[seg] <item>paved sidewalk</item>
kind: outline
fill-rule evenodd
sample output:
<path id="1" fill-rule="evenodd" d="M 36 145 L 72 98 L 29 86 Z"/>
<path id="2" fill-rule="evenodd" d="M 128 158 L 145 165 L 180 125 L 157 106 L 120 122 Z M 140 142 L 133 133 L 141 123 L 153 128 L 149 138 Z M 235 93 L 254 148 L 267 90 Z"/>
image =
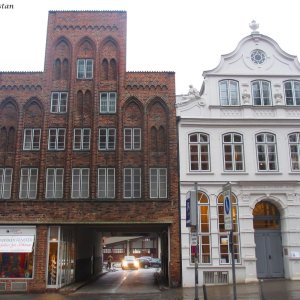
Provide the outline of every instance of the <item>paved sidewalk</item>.
<path id="1" fill-rule="evenodd" d="M 66 295 L 61 293 L 27 294 L 0 294 L 0 299 L 3 300 L 83 300 L 81 299 L 88 300 L 195 300 L 195 288 L 178 288 L 176 289 L 165 289 L 154 294 L 136 294 L 132 293 L 120 294 L 96 294 L 92 293 L 82 294 L 71 293 Z M 239 284 L 237 286 L 237 300 L 300 300 L 300 281 L 281 280 L 264 280 L 261 285 L 259 283 Z M 198 296 L 199 300 L 233 300 L 233 292 L 232 285 L 224 285 L 222 286 L 206 286 L 207 298 L 205 299 L 203 295 L 203 287 L 198 287 Z"/>

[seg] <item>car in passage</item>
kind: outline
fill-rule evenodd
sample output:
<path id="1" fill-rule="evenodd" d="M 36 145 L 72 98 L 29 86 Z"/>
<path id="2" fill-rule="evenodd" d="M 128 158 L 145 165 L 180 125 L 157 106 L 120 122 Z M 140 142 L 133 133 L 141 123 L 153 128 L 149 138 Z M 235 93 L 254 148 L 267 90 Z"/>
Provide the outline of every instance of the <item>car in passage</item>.
<path id="1" fill-rule="evenodd" d="M 151 258 L 150 263 L 150 267 L 155 268 L 160 268 L 161 266 L 161 262 L 160 258 Z"/>
<path id="2" fill-rule="evenodd" d="M 121 266 L 122 270 L 131 269 L 138 270 L 139 268 L 139 261 L 134 257 L 136 256 L 125 256 L 123 260 L 122 261 Z"/>
<path id="3" fill-rule="evenodd" d="M 150 258 L 146 257 L 141 257 L 136 259 L 140 262 L 139 263 L 140 268 L 144 268 L 146 269 L 150 267 L 150 262 L 151 256 Z"/>

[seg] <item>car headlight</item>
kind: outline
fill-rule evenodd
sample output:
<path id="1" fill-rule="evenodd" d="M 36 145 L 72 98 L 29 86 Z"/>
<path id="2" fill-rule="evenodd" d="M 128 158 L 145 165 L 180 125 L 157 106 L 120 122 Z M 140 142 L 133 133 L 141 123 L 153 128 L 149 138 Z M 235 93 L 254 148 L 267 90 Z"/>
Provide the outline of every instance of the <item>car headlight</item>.
<path id="1" fill-rule="evenodd" d="M 122 265 L 126 267 L 128 265 L 127 261 L 122 261 Z"/>
<path id="2" fill-rule="evenodd" d="M 139 267 L 139 262 L 137 261 L 135 261 L 134 264 L 135 267 Z"/>

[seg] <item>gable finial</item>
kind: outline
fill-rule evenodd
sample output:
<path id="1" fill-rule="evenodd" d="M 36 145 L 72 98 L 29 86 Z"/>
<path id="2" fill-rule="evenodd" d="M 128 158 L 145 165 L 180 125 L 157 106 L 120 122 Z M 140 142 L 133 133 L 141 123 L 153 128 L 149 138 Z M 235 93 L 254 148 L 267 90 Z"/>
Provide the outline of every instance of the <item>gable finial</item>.
<path id="1" fill-rule="evenodd" d="M 249 24 L 250 29 L 252 29 L 252 34 L 259 33 L 258 28 L 259 28 L 259 24 L 254 20 Z"/>

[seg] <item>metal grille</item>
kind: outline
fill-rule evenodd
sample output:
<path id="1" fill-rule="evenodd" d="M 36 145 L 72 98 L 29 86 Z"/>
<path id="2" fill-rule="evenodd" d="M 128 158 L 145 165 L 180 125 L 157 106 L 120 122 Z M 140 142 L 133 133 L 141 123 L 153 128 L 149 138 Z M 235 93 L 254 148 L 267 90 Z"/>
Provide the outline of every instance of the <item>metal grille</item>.
<path id="1" fill-rule="evenodd" d="M 205 271 L 203 272 L 204 284 L 228 284 L 228 271 Z"/>
<path id="2" fill-rule="evenodd" d="M 0 291 L 5 291 L 6 289 L 6 283 L 4 282 L 0 282 Z"/>
<path id="3" fill-rule="evenodd" d="M 26 291 L 27 289 L 27 283 L 25 282 L 12 282 L 11 286 L 11 290 L 14 291 Z"/>

